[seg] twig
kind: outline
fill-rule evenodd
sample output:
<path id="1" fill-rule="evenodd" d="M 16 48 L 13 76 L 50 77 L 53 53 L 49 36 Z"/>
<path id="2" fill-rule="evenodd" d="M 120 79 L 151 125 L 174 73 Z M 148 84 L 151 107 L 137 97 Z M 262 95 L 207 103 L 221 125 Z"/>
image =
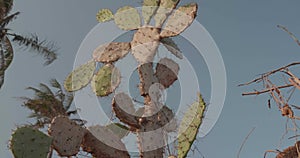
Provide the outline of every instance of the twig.
<path id="1" fill-rule="evenodd" d="M 276 89 L 276 88 L 279 89 L 291 87 L 294 86 L 292 84 L 288 84 L 288 85 L 279 86 L 277 87 L 273 87 L 260 91 L 250 92 L 242 93 L 242 96 L 253 95 L 258 95 L 272 91 Z"/>
<path id="2" fill-rule="evenodd" d="M 240 86 L 244 86 L 249 85 L 253 83 L 262 81 L 263 79 L 264 78 L 270 75 L 280 71 L 284 70 L 289 67 L 297 65 L 300 65 L 300 62 L 293 62 L 295 63 L 291 63 L 285 66 L 279 68 L 272 71 L 268 72 L 262 74 L 261 77 L 255 79 L 249 82 L 243 84 L 237 85 Z"/>
<path id="3" fill-rule="evenodd" d="M 249 133 L 248 133 L 243 142 L 242 145 L 241 145 L 237 155 L 237 158 L 241 157 L 240 156 L 240 152 L 241 154 L 242 149 L 249 137 L 255 129 L 257 127 L 253 127 Z"/>
<path id="4" fill-rule="evenodd" d="M 293 33 L 290 32 L 286 27 L 279 25 L 276 26 L 279 28 L 280 28 L 289 34 L 296 43 L 300 46 L 300 42 Z"/>

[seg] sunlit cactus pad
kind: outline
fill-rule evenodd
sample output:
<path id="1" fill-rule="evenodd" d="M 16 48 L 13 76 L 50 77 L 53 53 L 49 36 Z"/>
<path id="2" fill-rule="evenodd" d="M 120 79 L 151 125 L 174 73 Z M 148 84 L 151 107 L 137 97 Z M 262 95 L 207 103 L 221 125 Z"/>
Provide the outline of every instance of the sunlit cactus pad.
<path id="1" fill-rule="evenodd" d="M 99 11 L 96 16 L 97 21 L 100 22 L 105 22 L 109 21 L 113 19 L 113 14 L 111 10 L 107 9 L 103 9 L 99 10 Z"/>
<path id="2" fill-rule="evenodd" d="M 93 55 L 93 59 L 98 62 L 109 63 L 116 61 L 124 57 L 130 51 L 131 47 L 130 43 L 124 42 L 112 42 L 108 44 L 101 45 L 94 50 Z"/>
<path id="3" fill-rule="evenodd" d="M 154 14 L 158 7 L 160 0 L 144 0 L 143 3 L 142 11 L 142 15 L 144 19 L 144 23 L 147 24 L 150 22 L 151 18 Z"/>
<path id="4" fill-rule="evenodd" d="M 161 37 L 169 37 L 178 35 L 182 32 L 192 23 L 195 18 L 197 11 L 197 5 L 196 3 L 192 3 L 187 5 L 179 7 L 176 11 L 172 13 L 170 17 L 168 19 L 163 30 L 161 32 Z"/>
<path id="5" fill-rule="evenodd" d="M 187 156 L 187 154 L 191 147 L 194 141 L 195 140 L 203 118 L 205 109 L 206 109 L 206 104 L 203 99 L 201 95 L 202 94 L 198 94 L 199 100 L 191 105 L 187 111 L 186 112 L 179 127 L 178 147 L 178 158 L 183 158 Z"/>
<path id="6" fill-rule="evenodd" d="M 168 16 L 177 5 L 179 1 L 180 0 L 160 0 L 160 5 L 154 17 L 155 22 L 155 26 L 157 27 L 161 27 L 164 22 L 167 18 Z"/>
<path id="7" fill-rule="evenodd" d="M 132 42 L 131 41 L 132 53 L 133 55 L 138 62 L 142 64 L 145 63 L 152 62 L 155 55 L 158 47 L 159 45 L 160 36 L 159 33 L 159 29 L 152 27 L 143 27 L 138 30 L 137 31 L 134 35 Z"/>
<path id="8" fill-rule="evenodd" d="M 89 83 L 92 78 L 93 75 L 96 68 L 96 64 L 95 61 L 92 60 L 85 64 L 80 66 L 77 68 L 72 72 L 68 75 L 64 82 L 64 86 L 66 90 L 70 92 L 79 90 L 80 89 L 84 87 Z"/>
<path id="9" fill-rule="evenodd" d="M 50 134 L 53 138 L 53 142 L 52 144 L 54 148 L 58 153 L 61 156 L 73 156 L 77 154 L 80 148 L 81 143 L 84 135 L 85 133 L 85 129 L 78 125 L 67 117 L 62 116 L 58 116 L 52 120 L 51 124 L 48 130 L 49 136 Z"/>
<path id="10" fill-rule="evenodd" d="M 172 60 L 167 58 L 164 58 L 160 60 L 157 65 L 156 70 L 155 76 L 156 76 L 159 82 L 160 83 L 166 88 L 167 88 L 173 84 L 177 79 L 178 78 L 177 76 L 179 72 L 179 66 L 176 62 Z"/>
<path id="11" fill-rule="evenodd" d="M 16 130 L 12 135 L 12 137 L 10 141 L 11 145 L 10 147 L 15 158 L 46 158 L 49 153 L 52 140 L 51 138 L 38 130 L 30 127 L 21 127 Z"/>
<path id="12" fill-rule="evenodd" d="M 105 65 L 100 69 L 98 71 L 93 77 L 91 83 L 92 88 L 94 93 L 98 96 L 106 96 L 112 93 L 120 83 L 120 73 L 118 69 L 116 68 L 111 64 L 106 64 L 108 65 Z"/>
<path id="13" fill-rule="evenodd" d="M 129 6 L 125 6 L 119 9 L 118 9 L 114 16 L 114 21 L 115 23 L 120 29 L 125 30 L 133 30 L 139 28 L 141 25 L 141 21 L 140 16 L 138 12 L 135 8 Z"/>

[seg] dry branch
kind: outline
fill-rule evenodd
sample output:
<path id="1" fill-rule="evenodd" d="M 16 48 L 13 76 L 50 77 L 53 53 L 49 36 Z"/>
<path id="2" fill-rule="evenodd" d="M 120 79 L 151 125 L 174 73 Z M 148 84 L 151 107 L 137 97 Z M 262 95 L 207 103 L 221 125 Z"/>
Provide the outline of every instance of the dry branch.
<path id="1" fill-rule="evenodd" d="M 250 92 L 242 93 L 243 96 L 252 95 L 258 95 L 272 91 L 276 90 L 274 89 L 279 89 L 291 87 L 294 85 L 292 84 L 286 84 L 288 85 L 277 86 L 279 87 L 274 87 L 266 89 L 259 91 Z"/>
<path id="2" fill-rule="evenodd" d="M 277 25 L 277 27 L 282 29 L 289 34 L 296 43 L 300 46 L 300 42 L 293 33 L 290 32 L 286 27 L 279 25 Z"/>

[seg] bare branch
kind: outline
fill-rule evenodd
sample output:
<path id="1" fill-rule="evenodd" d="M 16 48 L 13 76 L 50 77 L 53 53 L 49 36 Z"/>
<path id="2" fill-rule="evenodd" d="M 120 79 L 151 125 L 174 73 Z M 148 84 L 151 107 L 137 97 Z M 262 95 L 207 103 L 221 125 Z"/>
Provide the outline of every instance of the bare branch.
<path id="1" fill-rule="evenodd" d="M 276 89 L 277 87 L 277 89 L 281 89 L 290 87 L 294 86 L 292 84 L 288 84 L 286 85 L 275 87 L 270 88 L 260 91 L 250 92 L 242 93 L 242 96 L 253 95 L 258 95 L 272 91 Z"/>
<path id="2" fill-rule="evenodd" d="M 243 84 L 237 85 L 240 86 L 244 86 L 249 85 L 253 83 L 261 82 L 263 79 L 264 78 L 270 75 L 286 69 L 289 67 L 297 65 L 300 65 L 300 62 L 293 62 L 295 63 L 291 63 L 287 65 L 274 70 L 263 74 L 262 73 L 261 77 L 255 79 L 249 82 Z"/>
<path id="3" fill-rule="evenodd" d="M 279 28 L 280 28 L 289 34 L 296 43 L 300 46 L 300 42 L 293 33 L 290 32 L 286 27 L 279 25 L 276 26 Z"/>
<path id="4" fill-rule="evenodd" d="M 243 147 L 251 134 L 252 134 L 256 127 L 253 127 L 247 135 L 242 143 L 242 145 L 241 145 L 237 155 L 237 158 L 240 158 L 240 154 L 242 150 Z"/>

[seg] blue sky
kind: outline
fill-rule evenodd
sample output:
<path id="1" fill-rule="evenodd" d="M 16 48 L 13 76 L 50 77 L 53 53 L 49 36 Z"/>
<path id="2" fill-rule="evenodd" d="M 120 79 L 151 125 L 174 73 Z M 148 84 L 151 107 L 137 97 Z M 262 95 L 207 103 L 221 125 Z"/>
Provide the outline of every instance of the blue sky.
<path id="1" fill-rule="evenodd" d="M 209 32 L 214 39 L 220 50 L 223 57 L 227 74 L 227 94 L 223 110 L 217 123 L 210 133 L 202 138 L 198 138 L 195 145 L 206 158 L 225 157 L 236 157 L 240 146 L 249 131 L 254 127 L 256 128 L 244 147 L 240 158 L 262 157 L 265 150 L 279 148 L 278 144 L 284 131 L 285 118 L 280 117 L 280 113 L 275 107 L 270 110 L 266 107 L 268 96 L 248 97 L 241 97 L 242 92 L 251 90 L 255 87 L 237 87 L 237 84 L 250 80 L 259 74 L 298 60 L 299 54 L 299 48 L 286 33 L 276 27 L 277 23 L 283 25 L 300 38 L 300 23 L 298 16 L 300 12 L 300 1 L 294 0 L 264 0 L 229 0 L 225 1 L 209 0 L 193 1 L 187 0 L 180 3 L 197 2 L 199 6 L 197 19 Z M 27 117 L 29 111 L 20 106 L 22 102 L 14 97 L 31 95 L 24 88 L 37 85 L 41 82 L 45 82 L 54 77 L 62 81 L 72 68 L 78 48 L 86 35 L 97 23 L 94 16 L 100 8 L 111 8 L 114 12 L 120 7 L 126 5 L 137 7 L 141 5 L 141 1 L 137 0 L 92 1 L 68 0 L 63 1 L 57 0 L 15 0 L 14 11 L 21 11 L 20 16 L 9 26 L 13 30 L 24 34 L 37 33 L 40 37 L 54 40 L 60 48 L 58 60 L 48 67 L 42 67 L 43 59 L 33 53 L 16 48 L 16 53 L 12 64 L 7 71 L 4 85 L 0 92 L 1 105 L 0 110 L 1 117 L 0 148 L 0 156 L 5 157 L 13 157 L 7 147 L 11 131 L 17 127 L 30 121 Z M 283 142 L 281 149 L 291 144 L 288 140 Z M 188 154 L 191 157 L 198 157 L 198 152 Z M 210 92 L 208 87 L 204 86 L 208 94 L 203 94 L 208 98 Z M 179 46 L 184 50 L 189 47 L 184 44 Z M 295 104 L 300 100 L 295 99 Z M 207 73 L 204 66 L 203 71 Z"/>

